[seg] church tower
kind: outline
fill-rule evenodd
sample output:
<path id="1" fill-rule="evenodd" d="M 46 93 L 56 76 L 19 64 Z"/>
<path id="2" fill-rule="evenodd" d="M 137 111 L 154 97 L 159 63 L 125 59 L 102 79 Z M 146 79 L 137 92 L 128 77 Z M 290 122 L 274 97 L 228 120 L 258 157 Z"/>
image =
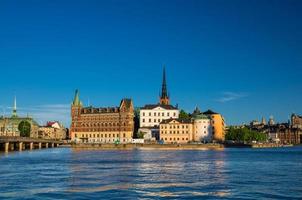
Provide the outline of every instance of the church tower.
<path id="1" fill-rule="evenodd" d="M 168 97 L 167 87 L 166 80 L 165 65 L 163 69 L 163 73 L 162 88 L 160 98 L 160 104 L 163 105 L 168 105 L 170 104 L 169 95 Z"/>
<path id="2" fill-rule="evenodd" d="M 14 98 L 14 102 L 12 114 L 12 117 L 17 117 L 17 106 L 16 95 Z"/>

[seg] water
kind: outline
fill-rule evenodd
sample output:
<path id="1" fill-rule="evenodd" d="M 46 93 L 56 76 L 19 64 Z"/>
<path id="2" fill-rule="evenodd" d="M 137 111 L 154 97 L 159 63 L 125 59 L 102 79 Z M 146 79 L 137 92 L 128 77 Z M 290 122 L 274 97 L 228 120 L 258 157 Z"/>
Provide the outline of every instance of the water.
<path id="1" fill-rule="evenodd" d="M 86 150 L 78 151 L 67 148 L 61 148 L 19 152 L 13 152 L 8 154 L 0 153 L 0 199 L 137 199 L 268 199 L 302 199 L 302 146 L 293 148 L 263 149 L 227 149 L 216 151 L 212 150 L 204 151 L 179 150 L 175 151 L 161 150 L 132 150 L 116 151 Z"/>

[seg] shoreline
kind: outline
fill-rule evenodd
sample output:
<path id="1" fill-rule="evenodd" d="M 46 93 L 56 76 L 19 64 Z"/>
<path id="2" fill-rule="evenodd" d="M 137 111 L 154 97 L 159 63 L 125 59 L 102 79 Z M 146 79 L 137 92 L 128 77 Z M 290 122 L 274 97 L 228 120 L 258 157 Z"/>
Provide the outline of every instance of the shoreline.
<path id="1" fill-rule="evenodd" d="M 267 144 L 214 144 L 210 143 L 208 144 L 71 144 L 70 147 L 74 149 L 90 149 L 111 150 L 221 150 L 225 148 L 277 148 L 288 147 L 292 147 L 295 145 L 289 145 Z"/>

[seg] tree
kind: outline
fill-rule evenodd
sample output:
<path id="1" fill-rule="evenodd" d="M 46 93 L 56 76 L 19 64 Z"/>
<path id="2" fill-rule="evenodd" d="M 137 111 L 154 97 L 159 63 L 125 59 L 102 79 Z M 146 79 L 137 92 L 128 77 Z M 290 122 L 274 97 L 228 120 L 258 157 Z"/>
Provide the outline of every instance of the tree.
<path id="1" fill-rule="evenodd" d="M 23 137 L 30 137 L 31 128 L 31 124 L 27 121 L 21 121 L 19 125 L 18 124 L 18 129 L 20 133 L 20 136 Z"/>
<path id="2" fill-rule="evenodd" d="M 253 141 L 266 141 L 267 139 L 267 135 L 264 133 L 259 132 L 251 130 L 246 127 L 242 128 L 238 128 L 230 127 L 225 136 L 226 140 L 232 140 L 240 143 L 245 142 L 249 142 L 249 143 Z"/>
<path id="3" fill-rule="evenodd" d="M 182 109 L 181 111 L 180 109 L 179 118 L 180 119 L 186 119 L 184 120 L 189 119 L 190 119 L 190 117 L 188 113 L 187 113 Z"/>
<path id="4" fill-rule="evenodd" d="M 142 132 L 138 132 L 137 134 L 137 138 L 143 139 L 144 137 L 144 133 Z"/>

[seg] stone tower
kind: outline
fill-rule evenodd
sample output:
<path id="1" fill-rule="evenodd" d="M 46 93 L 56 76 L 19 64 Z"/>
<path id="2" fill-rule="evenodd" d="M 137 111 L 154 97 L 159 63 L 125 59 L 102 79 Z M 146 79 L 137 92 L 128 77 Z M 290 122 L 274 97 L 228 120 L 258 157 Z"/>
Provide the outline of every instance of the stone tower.
<path id="1" fill-rule="evenodd" d="M 162 88 L 160 98 L 160 104 L 163 105 L 169 105 L 170 103 L 169 97 L 167 89 L 166 78 L 165 67 L 165 65 L 163 69 L 163 73 Z"/>
<path id="2" fill-rule="evenodd" d="M 77 90 L 76 89 L 74 99 L 71 106 L 71 120 L 72 118 L 71 127 L 71 131 L 72 133 L 77 126 L 77 123 L 78 119 L 80 116 L 80 114 L 82 106 L 82 102 L 80 100 L 79 95 L 79 91 Z"/>

